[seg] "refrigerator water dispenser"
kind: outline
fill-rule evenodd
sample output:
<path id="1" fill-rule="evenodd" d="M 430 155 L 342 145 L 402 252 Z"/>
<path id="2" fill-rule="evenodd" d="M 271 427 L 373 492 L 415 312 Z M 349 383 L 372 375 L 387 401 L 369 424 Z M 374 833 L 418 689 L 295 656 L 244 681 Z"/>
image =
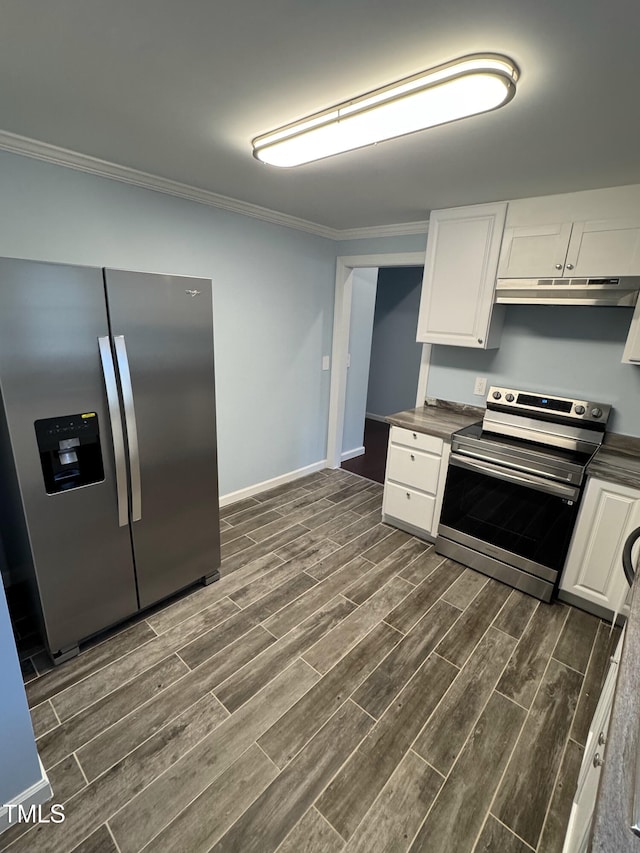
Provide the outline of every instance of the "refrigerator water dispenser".
<path id="1" fill-rule="evenodd" d="M 92 412 L 38 420 L 34 423 L 46 493 L 53 494 L 104 481 L 104 470 L 100 442 L 97 413 Z"/>

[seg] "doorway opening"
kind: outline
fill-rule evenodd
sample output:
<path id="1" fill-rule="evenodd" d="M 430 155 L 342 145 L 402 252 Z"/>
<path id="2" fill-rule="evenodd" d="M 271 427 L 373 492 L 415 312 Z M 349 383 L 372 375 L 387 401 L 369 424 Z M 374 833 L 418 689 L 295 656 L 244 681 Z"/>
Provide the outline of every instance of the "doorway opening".
<path id="1" fill-rule="evenodd" d="M 430 348 L 415 341 L 424 255 L 416 252 L 391 255 L 354 256 L 338 258 L 337 268 L 328 446 L 328 467 L 340 467 L 379 482 L 383 482 L 389 429 L 385 416 L 424 403 L 425 398 Z"/>

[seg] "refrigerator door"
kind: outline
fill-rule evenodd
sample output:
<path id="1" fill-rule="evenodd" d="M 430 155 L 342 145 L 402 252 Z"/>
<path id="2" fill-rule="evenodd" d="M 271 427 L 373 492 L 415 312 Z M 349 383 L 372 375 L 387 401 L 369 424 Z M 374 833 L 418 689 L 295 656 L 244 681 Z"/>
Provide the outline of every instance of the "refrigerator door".
<path id="1" fill-rule="evenodd" d="M 128 526 L 120 526 L 113 437 L 99 339 L 109 334 L 101 270 L 0 258 L 0 390 L 3 406 L 1 451 L 6 462 L 3 505 L 5 547 L 18 571 L 28 571 L 28 563 L 33 561 L 33 580 L 40 603 L 49 650 L 54 654 L 136 612 L 138 607 Z"/>
<path id="2" fill-rule="evenodd" d="M 216 576 L 220 561 L 211 283 L 207 280 L 111 270 L 105 270 L 107 298 L 121 385 L 123 409 L 126 423 L 131 492 L 131 525 L 140 607 L 146 607 L 201 579 Z"/>

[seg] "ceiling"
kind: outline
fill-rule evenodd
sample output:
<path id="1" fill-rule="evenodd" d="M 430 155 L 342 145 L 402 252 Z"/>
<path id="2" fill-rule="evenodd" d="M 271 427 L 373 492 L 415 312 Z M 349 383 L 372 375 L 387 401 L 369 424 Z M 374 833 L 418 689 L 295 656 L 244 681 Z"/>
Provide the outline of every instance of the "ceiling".
<path id="1" fill-rule="evenodd" d="M 0 125 L 4 130 L 337 229 L 423 221 L 434 208 L 640 182 L 640 112 L 638 105 L 640 4 L 631 0 L 325 0 L 83 0 L 3 0 L 0 31 Z M 285 171 L 261 164 L 252 157 L 250 141 L 256 135 L 379 86 L 470 52 L 504 52 L 518 63 L 522 73 L 514 100 L 501 110 Z"/>

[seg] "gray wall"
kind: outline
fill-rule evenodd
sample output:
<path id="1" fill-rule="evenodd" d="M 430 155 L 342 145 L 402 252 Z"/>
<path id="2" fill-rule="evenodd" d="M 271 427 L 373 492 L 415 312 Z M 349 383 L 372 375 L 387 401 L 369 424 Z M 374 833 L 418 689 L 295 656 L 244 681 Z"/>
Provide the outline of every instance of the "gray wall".
<path id="1" fill-rule="evenodd" d="M 1 726 L 0 749 L 0 808 L 37 783 L 41 778 L 41 774 L 23 682 L 12 631 L 4 590 L 0 582 L 0 718 Z"/>
<path id="2" fill-rule="evenodd" d="M 374 268 L 354 269 L 352 276 L 352 299 L 350 320 L 349 341 L 350 365 L 347 371 L 342 451 L 344 455 L 363 447 L 365 414 L 367 399 L 367 388 L 370 362 L 378 270 Z"/>
<path id="3" fill-rule="evenodd" d="M 335 242 L 259 220 L 0 151 L 0 255 L 99 266 L 203 276 L 213 279 L 220 491 L 222 495 L 325 460 L 330 373 L 322 370 L 322 356 L 331 353 L 336 247 Z"/>
<path id="4" fill-rule="evenodd" d="M 401 268 L 383 268 L 379 270 L 374 320 L 366 409 L 369 414 L 384 416 L 415 406 L 415 402 L 422 348 L 416 341 L 416 336 L 423 267 L 405 267 Z"/>
<path id="5" fill-rule="evenodd" d="M 487 351 L 455 347 L 436 346 L 432 348 L 427 396 L 481 405 L 484 398 L 472 395 L 475 376 L 487 376 L 488 383 L 510 385 L 527 390 L 579 396 L 613 405 L 614 409 L 608 428 L 624 434 L 640 436 L 640 368 L 620 362 L 633 308 L 589 306 L 507 306 L 505 324 L 499 349 Z"/>

